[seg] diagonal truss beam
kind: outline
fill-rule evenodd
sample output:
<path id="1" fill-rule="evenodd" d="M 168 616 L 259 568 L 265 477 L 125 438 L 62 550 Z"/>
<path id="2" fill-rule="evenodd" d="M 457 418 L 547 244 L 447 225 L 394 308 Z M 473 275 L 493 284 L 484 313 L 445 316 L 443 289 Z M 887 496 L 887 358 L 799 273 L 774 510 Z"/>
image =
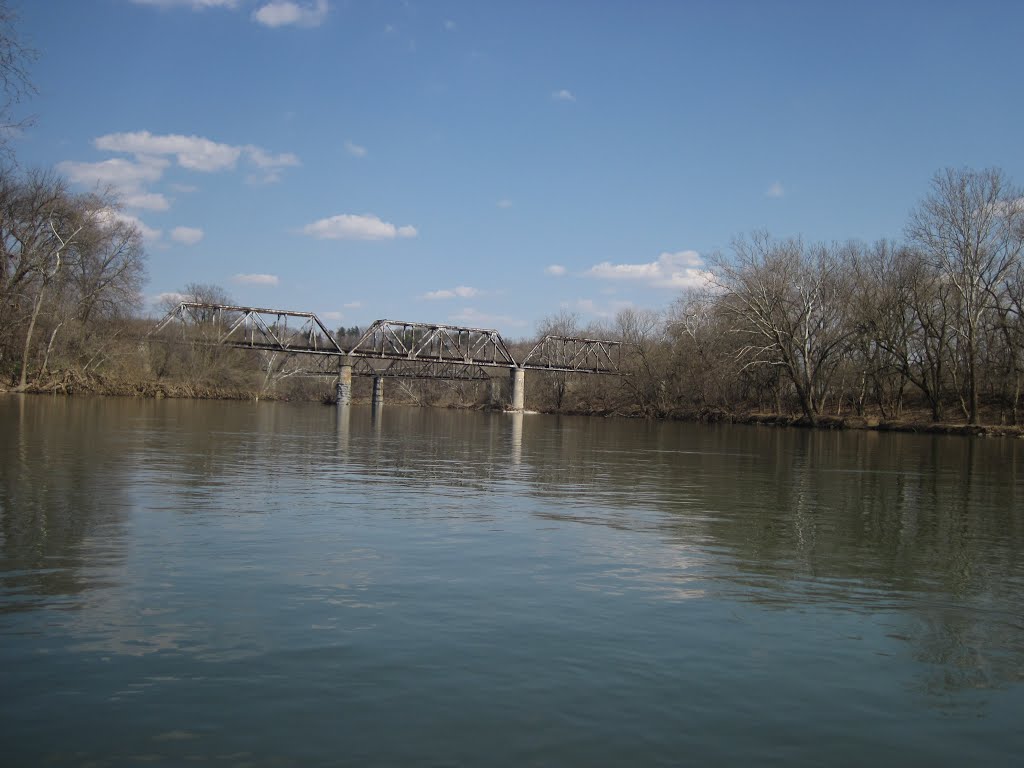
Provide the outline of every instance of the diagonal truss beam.
<path id="1" fill-rule="evenodd" d="M 303 369 L 303 375 L 335 375 L 344 357 L 359 363 L 355 375 L 377 375 L 407 378 L 440 378 L 477 380 L 490 377 L 484 369 L 490 367 L 620 375 L 621 342 L 552 335 L 547 335 L 531 350 L 522 363 L 518 363 L 497 330 L 445 325 L 386 320 L 376 320 L 359 339 L 351 350 L 345 351 L 315 313 L 195 302 L 181 302 L 164 317 L 147 337 L 165 341 L 184 341 L 297 355 L 315 355 L 324 359 Z M 180 339 L 167 339 L 169 328 L 180 329 Z M 367 361 L 393 361 L 391 365 Z"/>
<path id="2" fill-rule="evenodd" d="M 190 302 L 182 302 L 168 313 L 149 335 L 158 337 L 177 323 L 183 332 L 188 328 L 198 331 L 199 341 L 230 347 L 333 356 L 345 354 L 330 331 L 314 313 L 283 310 Z"/>
<path id="3" fill-rule="evenodd" d="M 358 358 L 353 367 L 353 375 L 370 376 L 381 376 L 391 378 L 422 379 L 437 379 L 463 381 L 490 381 L 492 377 L 483 366 L 455 362 L 390 359 L 386 360 L 375 360 L 368 358 Z"/>
<path id="4" fill-rule="evenodd" d="M 552 335 L 547 335 L 530 351 L 521 364 L 521 368 L 540 370 L 616 374 L 620 373 L 621 349 L 621 342 Z"/>
<path id="5" fill-rule="evenodd" d="M 465 365 L 511 367 L 517 363 L 497 330 L 388 320 L 377 320 L 369 327 L 350 352 L 353 356 L 372 358 L 453 363 Z"/>

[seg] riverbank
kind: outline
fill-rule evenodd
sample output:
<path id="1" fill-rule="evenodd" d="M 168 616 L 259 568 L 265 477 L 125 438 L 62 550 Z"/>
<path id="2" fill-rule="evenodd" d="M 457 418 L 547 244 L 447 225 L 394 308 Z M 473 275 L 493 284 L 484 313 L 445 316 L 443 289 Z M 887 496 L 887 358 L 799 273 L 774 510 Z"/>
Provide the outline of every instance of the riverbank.
<path id="1" fill-rule="evenodd" d="M 748 412 L 734 413 L 722 410 L 706 410 L 691 412 L 677 412 L 663 417 L 653 417 L 640 413 L 626 413 L 615 411 L 575 411 L 566 415 L 632 418 L 646 418 L 654 420 L 714 424 L 724 423 L 821 430 L 866 430 L 870 431 L 996 437 L 1024 438 L 1024 426 L 989 424 L 971 425 L 963 423 L 933 422 L 922 414 L 903 419 L 884 419 L 877 417 L 839 416 L 820 416 L 813 423 L 806 416 L 759 412 Z"/>
<path id="2" fill-rule="evenodd" d="M 147 379 L 129 379 L 98 374 L 82 374 L 73 370 L 66 370 L 49 375 L 43 380 L 30 383 L 24 390 L 0 385 L 0 393 L 13 393 L 61 395 L 92 395 L 117 397 L 168 398 L 183 398 L 217 400 L 281 400 L 273 394 L 261 395 L 246 387 L 216 386 Z"/>
<path id="3" fill-rule="evenodd" d="M 719 409 L 675 412 L 664 416 L 653 417 L 648 414 L 615 409 L 578 409 L 562 411 L 531 411 L 553 415 L 574 415 L 606 418 L 645 419 L 691 423 L 724 423 L 821 430 L 854 430 L 991 437 L 1024 438 L 1024 427 L 1001 424 L 968 425 L 964 423 L 932 422 L 923 411 L 902 419 L 886 419 L 870 416 L 820 416 L 813 422 L 803 416 L 760 412 L 731 412 Z M 297 398 L 282 396 L 273 392 L 259 393 L 248 387 L 215 386 L 152 380 L 129 380 L 96 374 L 84 375 L 74 371 L 62 371 L 30 385 L 23 391 L 28 394 L 91 395 L 119 397 L 166 398 L 216 400 L 250 400 L 291 401 Z M 427 406 L 477 410 L 491 410 L 492 406 L 477 403 Z M 299 399 L 333 404 L 331 395 Z M 397 402 L 389 398 L 392 404 L 423 406 L 414 400 Z M 16 393 L 17 389 L 0 386 L 0 393 Z"/>

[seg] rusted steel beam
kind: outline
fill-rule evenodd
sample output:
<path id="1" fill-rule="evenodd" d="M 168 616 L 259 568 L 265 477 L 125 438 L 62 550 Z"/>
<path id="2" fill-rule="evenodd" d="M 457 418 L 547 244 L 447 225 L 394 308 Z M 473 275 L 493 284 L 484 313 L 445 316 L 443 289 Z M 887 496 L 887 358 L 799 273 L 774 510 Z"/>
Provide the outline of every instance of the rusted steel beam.
<path id="1" fill-rule="evenodd" d="M 524 359 L 520 366 L 526 369 L 570 372 L 620 374 L 621 342 L 554 335 L 547 335 L 536 345 Z"/>
<path id="2" fill-rule="evenodd" d="M 226 346 L 291 353 L 296 352 L 337 356 L 345 353 L 330 331 L 314 313 L 194 302 L 182 302 L 164 317 L 149 336 L 157 335 L 177 320 L 183 328 L 193 327 L 202 332 L 213 331 L 213 338 L 206 334 L 195 340 Z"/>
<path id="3" fill-rule="evenodd" d="M 355 375 L 379 375 L 408 378 L 434 378 L 476 380 L 490 377 L 484 369 L 494 367 L 552 371 L 623 375 L 620 370 L 621 342 L 554 335 L 548 335 L 536 344 L 521 364 L 517 363 L 500 334 L 493 329 L 387 320 L 376 320 L 349 351 L 344 350 L 315 313 L 195 302 L 181 302 L 160 321 L 148 337 L 168 341 L 160 335 L 176 321 L 181 327 L 183 341 L 271 352 L 317 356 L 325 359 L 310 366 L 308 375 L 334 375 L 342 358 L 347 356 L 351 361 L 387 360 L 396 362 L 393 367 L 372 364 L 359 365 Z M 187 329 L 195 331 L 185 339 Z"/>
<path id="4" fill-rule="evenodd" d="M 388 359 L 380 361 L 368 358 L 358 358 L 353 368 L 353 375 L 372 376 L 381 376 L 389 378 L 434 379 L 466 381 L 490 381 L 492 377 L 483 366 L 450 361 L 414 360 Z"/>
<path id="5" fill-rule="evenodd" d="M 385 359 L 398 359 L 455 363 L 466 365 L 509 367 L 517 364 L 497 330 L 389 320 L 378 320 L 371 325 L 350 351 L 355 356 Z"/>

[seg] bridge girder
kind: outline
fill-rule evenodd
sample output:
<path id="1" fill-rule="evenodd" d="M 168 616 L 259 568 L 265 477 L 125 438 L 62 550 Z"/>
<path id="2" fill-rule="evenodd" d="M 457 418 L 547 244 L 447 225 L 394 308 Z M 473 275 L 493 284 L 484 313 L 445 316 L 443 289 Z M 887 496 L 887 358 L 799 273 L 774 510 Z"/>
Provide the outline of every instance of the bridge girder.
<path id="1" fill-rule="evenodd" d="M 497 330 L 388 320 L 377 320 L 362 335 L 350 352 L 354 356 L 397 359 L 481 366 L 511 367 L 517 364 Z"/>
<path id="2" fill-rule="evenodd" d="M 189 327 L 196 331 L 187 341 L 259 351 L 311 356 L 310 365 L 294 375 L 335 375 L 346 358 L 354 364 L 354 375 L 467 380 L 490 379 L 487 368 L 519 368 L 529 370 L 620 375 L 620 342 L 555 335 L 546 335 L 519 364 L 497 330 L 390 320 L 376 320 L 349 351 L 342 348 L 328 328 L 314 313 L 196 302 L 180 302 L 147 336 L 169 342 L 164 331 L 177 321 L 183 332 Z M 369 361 L 391 361 L 382 365 Z"/>
<path id="3" fill-rule="evenodd" d="M 621 354 L 621 342 L 552 335 L 546 335 L 527 355 L 520 366 L 526 369 L 589 373 L 619 373 Z"/>
<path id="4" fill-rule="evenodd" d="M 199 340 L 218 345 L 259 350 L 336 356 L 345 354 L 330 331 L 314 313 L 194 302 L 182 302 L 165 316 L 150 335 L 159 334 L 177 320 L 184 327 L 194 327 L 204 332 Z"/>

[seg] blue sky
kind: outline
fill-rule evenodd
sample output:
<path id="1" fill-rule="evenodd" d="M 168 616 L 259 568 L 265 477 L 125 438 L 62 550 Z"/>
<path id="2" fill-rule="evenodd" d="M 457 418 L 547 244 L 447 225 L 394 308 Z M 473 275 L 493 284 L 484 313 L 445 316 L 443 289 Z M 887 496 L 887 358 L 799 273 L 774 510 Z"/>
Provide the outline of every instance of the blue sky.
<path id="1" fill-rule="evenodd" d="M 381 318 L 494 327 L 511 337 L 531 335 L 543 316 L 569 309 L 587 321 L 607 319 L 623 306 L 664 310 L 732 238 L 755 229 L 825 241 L 900 237 L 907 213 L 927 191 L 931 175 L 943 167 L 1000 167 L 1017 183 L 1024 182 L 1024 111 L 1019 58 L 1024 2 L 729 2 L 459 2 L 398 0 L 8 0 L 21 16 L 20 32 L 41 54 L 32 71 L 39 93 L 29 105 L 38 122 L 15 141 L 15 152 L 24 166 L 55 166 L 81 189 L 113 184 L 148 236 L 149 302 L 193 282 L 221 284 L 239 304 L 317 312 L 330 326 L 362 324 Z"/>

